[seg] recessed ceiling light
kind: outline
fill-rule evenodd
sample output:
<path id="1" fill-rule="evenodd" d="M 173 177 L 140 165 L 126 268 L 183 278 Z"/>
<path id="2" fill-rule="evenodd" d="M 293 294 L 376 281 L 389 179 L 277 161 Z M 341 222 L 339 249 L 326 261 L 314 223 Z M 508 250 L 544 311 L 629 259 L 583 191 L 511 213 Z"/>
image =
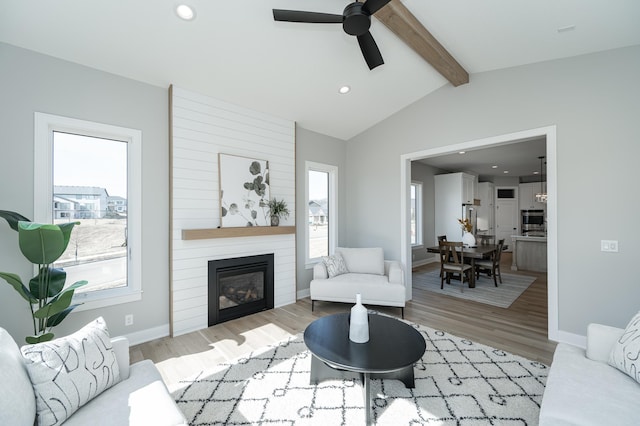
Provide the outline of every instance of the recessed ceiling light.
<path id="1" fill-rule="evenodd" d="M 539 174 L 539 171 L 533 171 L 534 176 L 535 175 Z"/>
<path id="2" fill-rule="evenodd" d="M 508 174 L 509 172 L 510 171 L 506 170 L 502 172 L 505 174 Z"/>
<path id="3" fill-rule="evenodd" d="M 339 93 L 341 94 L 345 94 L 349 92 L 350 92 L 351 89 L 350 86 L 346 85 L 339 87 Z"/>
<path id="4" fill-rule="evenodd" d="M 466 153 L 466 151 L 459 151 L 459 155 L 460 153 L 461 155 Z"/>
<path id="5" fill-rule="evenodd" d="M 499 167 L 496 165 L 492 165 L 491 167 L 492 169 L 496 169 Z"/>
<path id="6" fill-rule="evenodd" d="M 182 19 L 187 21 L 192 20 L 195 18 L 195 12 L 190 6 L 183 4 L 176 7 L 176 12 L 178 16 Z"/>

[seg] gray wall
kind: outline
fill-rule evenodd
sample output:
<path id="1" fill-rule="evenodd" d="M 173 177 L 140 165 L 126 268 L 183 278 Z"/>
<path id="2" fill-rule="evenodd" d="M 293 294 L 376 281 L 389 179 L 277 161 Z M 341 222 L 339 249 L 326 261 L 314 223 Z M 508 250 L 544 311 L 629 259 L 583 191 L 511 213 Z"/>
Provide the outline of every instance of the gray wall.
<path id="1" fill-rule="evenodd" d="M 352 139 L 347 144 L 347 177 L 349 244 L 354 245 L 382 245 L 388 257 L 400 260 L 400 155 L 550 125 L 557 125 L 558 286 L 559 330 L 584 336 L 588 322 L 599 322 L 622 327 L 640 307 L 640 284 L 631 267 L 637 260 L 639 253 L 640 226 L 635 225 L 640 206 L 637 187 L 637 163 L 640 156 L 640 93 L 640 45 L 601 53 L 472 75 L 470 84 L 456 88 L 447 85 Z M 599 250 L 601 239 L 619 240 L 620 253 L 604 253 Z"/>
<path id="2" fill-rule="evenodd" d="M 312 269 L 307 269 L 305 265 L 305 234 L 304 229 L 307 225 L 308 215 L 308 208 L 305 204 L 305 162 L 309 161 L 338 166 L 338 246 L 347 242 L 346 209 L 346 191 L 344 190 L 346 182 L 346 142 L 342 140 L 307 130 L 298 126 L 296 130 L 296 197 L 297 203 L 296 207 L 297 283 L 297 290 L 298 294 L 306 291 L 308 295 L 309 284 L 312 278 Z"/>
<path id="3" fill-rule="evenodd" d="M 436 258 L 436 254 L 427 253 L 425 248 L 431 246 L 436 245 L 435 226 L 435 188 L 433 175 L 447 173 L 440 169 L 415 161 L 411 163 L 411 179 L 422 182 L 423 186 L 422 197 L 423 221 L 422 225 L 423 243 L 421 247 L 412 248 L 412 263 L 418 265 L 426 261 L 430 261 Z"/>
<path id="4" fill-rule="evenodd" d="M 61 335 L 74 331 L 101 314 L 105 318 L 112 334 L 126 334 L 168 324 L 168 95 L 167 90 L 0 43 L 0 67 L 2 74 L 0 81 L 0 128 L 2 132 L 0 147 L 2 162 L 0 169 L 0 209 L 16 211 L 33 219 L 34 112 L 41 112 L 142 130 L 143 139 L 142 158 L 142 222 L 142 287 L 144 292 L 141 301 L 94 310 L 72 313 L 56 330 Z M 26 304 L 9 285 L 2 281 L 0 285 L 0 326 L 8 330 L 20 344 L 25 335 L 32 333 L 30 313 Z M 22 256 L 17 246 L 17 234 L 2 220 L 0 224 L 0 271 L 17 273 L 25 281 L 34 275 L 30 265 Z M 124 315 L 130 313 L 134 314 L 134 326 L 124 327 Z"/>

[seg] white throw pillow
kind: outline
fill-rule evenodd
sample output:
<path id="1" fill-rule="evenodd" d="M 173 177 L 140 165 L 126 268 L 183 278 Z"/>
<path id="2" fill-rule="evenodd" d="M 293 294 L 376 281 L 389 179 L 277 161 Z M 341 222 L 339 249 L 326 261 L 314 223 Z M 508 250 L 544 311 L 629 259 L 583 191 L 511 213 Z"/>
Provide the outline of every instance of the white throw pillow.
<path id="1" fill-rule="evenodd" d="M 330 256 L 326 256 L 322 257 L 324 263 L 329 277 L 330 278 L 349 272 L 344 261 L 342 257 L 339 253 Z"/>
<path id="2" fill-rule="evenodd" d="M 609 357 L 608 364 L 618 369 L 631 377 L 640 384 L 640 312 L 638 312 L 631 320 L 620 338 L 618 339 L 613 347 Z"/>
<path id="3" fill-rule="evenodd" d="M 37 421 L 39 425 L 57 425 L 63 422 L 82 406 L 108 388 L 120 381 L 119 369 L 104 319 L 100 317 L 71 335 L 51 341 L 22 347 L 21 351 L 36 395 Z"/>

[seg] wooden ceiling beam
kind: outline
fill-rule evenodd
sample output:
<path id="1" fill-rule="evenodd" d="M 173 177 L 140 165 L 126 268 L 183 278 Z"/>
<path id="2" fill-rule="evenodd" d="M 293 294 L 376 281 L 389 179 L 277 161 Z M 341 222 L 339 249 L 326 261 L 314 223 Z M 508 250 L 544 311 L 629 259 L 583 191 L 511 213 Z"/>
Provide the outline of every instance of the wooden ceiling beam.
<path id="1" fill-rule="evenodd" d="M 469 76 L 467 72 L 453 57 L 399 0 L 392 0 L 385 6 L 376 12 L 374 16 L 394 33 L 424 59 L 442 75 L 454 86 L 458 86 L 469 82 Z"/>

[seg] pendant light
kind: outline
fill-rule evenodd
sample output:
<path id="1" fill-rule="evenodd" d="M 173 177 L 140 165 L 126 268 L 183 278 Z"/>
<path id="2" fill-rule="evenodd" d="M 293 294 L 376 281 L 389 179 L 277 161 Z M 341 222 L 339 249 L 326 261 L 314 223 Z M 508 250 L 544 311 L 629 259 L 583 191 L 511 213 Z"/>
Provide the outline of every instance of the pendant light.
<path id="1" fill-rule="evenodd" d="M 540 162 L 540 192 L 535 194 L 536 201 L 539 202 L 546 203 L 547 201 L 547 193 L 544 191 L 543 186 L 543 161 L 545 157 L 546 156 L 539 156 Z"/>

